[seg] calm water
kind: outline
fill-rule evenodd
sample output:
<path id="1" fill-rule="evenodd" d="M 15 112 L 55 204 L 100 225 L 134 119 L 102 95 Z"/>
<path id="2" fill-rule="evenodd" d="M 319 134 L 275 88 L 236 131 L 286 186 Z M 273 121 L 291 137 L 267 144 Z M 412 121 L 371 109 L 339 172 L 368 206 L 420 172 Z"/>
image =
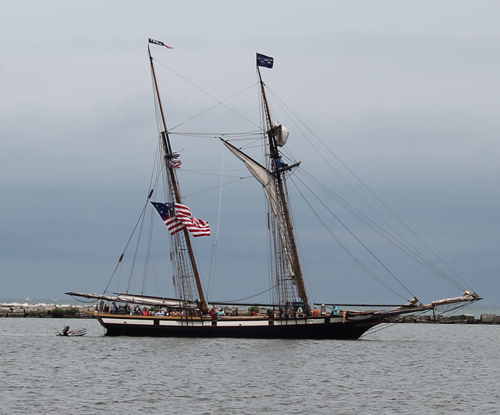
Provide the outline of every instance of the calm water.
<path id="1" fill-rule="evenodd" d="M 109 338 L 103 336 L 104 331 L 96 320 L 0 318 L 0 414 L 160 414 L 169 413 L 192 414 L 407 414 L 416 412 L 428 414 L 499 414 L 500 350 L 500 326 L 468 325 L 434 325 L 398 324 L 376 332 L 359 341 L 213 340 L 197 339 Z M 55 337 L 65 323 L 73 328 L 86 327 L 89 333 L 83 338 Z"/>

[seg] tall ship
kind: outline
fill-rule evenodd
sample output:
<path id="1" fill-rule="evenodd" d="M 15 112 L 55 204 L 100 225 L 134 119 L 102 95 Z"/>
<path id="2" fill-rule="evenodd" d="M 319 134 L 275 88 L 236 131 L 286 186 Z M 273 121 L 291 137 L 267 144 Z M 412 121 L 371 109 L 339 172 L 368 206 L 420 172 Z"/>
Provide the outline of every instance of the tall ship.
<path id="1" fill-rule="evenodd" d="M 96 316 L 108 336 L 202 337 L 288 339 L 357 339 L 374 326 L 408 315 L 448 311 L 481 300 L 471 289 L 463 289 L 461 295 L 423 304 L 413 295 L 400 305 L 360 307 L 356 309 L 330 302 L 312 304 L 308 296 L 289 199 L 287 183 L 301 163 L 284 155 L 289 133 L 288 129 L 273 119 L 268 100 L 268 91 L 261 75 L 261 68 L 273 68 L 273 58 L 262 54 L 256 55 L 257 80 L 262 114 L 259 138 L 264 143 L 263 162 L 258 162 L 238 146 L 238 141 L 220 137 L 217 144 L 223 146 L 242 163 L 263 190 L 267 207 L 266 224 L 269 235 L 269 283 L 272 301 L 266 303 L 217 301 L 207 297 L 194 250 L 198 238 L 210 237 L 211 231 L 209 222 L 195 217 L 183 198 L 178 172 L 181 166 L 180 153 L 174 151 L 160 95 L 150 44 L 169 47 L 160 41 L 149 39 L 148 50 L 157 116 L 161 171 L 161 179 L 149 190 L 145 210 L 151 210 L 165 225 L 162 230 L 169 234 L 171 271 L 175 295 L 156 296 L 128 292 L 109 292 L 108 285 L 102 294 L 75 292 L 67 292 L 71 296 L 96 301 Z M 256 287 L 260 292 L 267 287 Z"/>

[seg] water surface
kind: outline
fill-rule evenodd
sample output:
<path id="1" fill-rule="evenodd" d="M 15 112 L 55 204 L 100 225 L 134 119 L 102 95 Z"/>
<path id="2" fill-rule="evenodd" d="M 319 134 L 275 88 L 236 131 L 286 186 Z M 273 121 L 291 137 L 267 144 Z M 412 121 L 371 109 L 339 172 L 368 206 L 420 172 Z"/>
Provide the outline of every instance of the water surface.
<path id="1" fill-rule="evenodd" d="M 499 414 L 500 394 L 497 387 L 500 381 L 500 326 L 470 325 L 397 324 L 371 334 L 358 341 L 304 340 L 187 339 L 103 337 L 104 330 L 96 320 L 60 319 L 0 318 L 0 414 L 83 414 L 114 413 L 251 414 L 404 414 L 419 412 L 430 414 Z M 76 338 L 55 336 L 65 323 L 73 328 L 87 327 L 88 335 Z"/>

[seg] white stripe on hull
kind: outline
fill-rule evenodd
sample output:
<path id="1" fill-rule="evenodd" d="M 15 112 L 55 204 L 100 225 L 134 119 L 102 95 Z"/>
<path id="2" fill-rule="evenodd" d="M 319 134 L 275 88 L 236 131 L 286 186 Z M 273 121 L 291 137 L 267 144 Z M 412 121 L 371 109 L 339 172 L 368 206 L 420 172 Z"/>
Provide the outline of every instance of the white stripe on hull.
<path id="1" fill-rule="evenodd" d="M 154 320 L 138 319 L 115 318 L 108 318 L 102 317 L 102 322 L 105 324 L 118 324 L 139 325 L 145 325 L 150 326 L 154 325 Z"/>
<path id="2" fill-rule="evenodd" d="M 224 321 L 218 320 L 217 322 L 217 326 L 220 327 L 235 327 L 244 326 L 248 327 L 255 326 L 268 326 L 270 321 L 266 320 L 262 320 L 246 321 L 242 320 L 238 321 Z"/>

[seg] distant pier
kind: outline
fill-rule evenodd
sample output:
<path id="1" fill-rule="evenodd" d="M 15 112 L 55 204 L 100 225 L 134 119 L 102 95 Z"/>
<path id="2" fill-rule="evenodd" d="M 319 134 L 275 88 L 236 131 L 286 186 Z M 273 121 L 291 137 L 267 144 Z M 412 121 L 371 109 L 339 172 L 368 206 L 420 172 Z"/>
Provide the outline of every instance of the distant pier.
<path id="1" fill-rule="evenodd" d="M 37 304 L 5 303 L 0 303 L 0 317 L 5 317 L 22 318 L 26 317 L 37 318 L 93 318 L 93 313 L 95 310 L 95 305 L 72 305 L 66 304 L 62 305 L 41 303 Z"/>

